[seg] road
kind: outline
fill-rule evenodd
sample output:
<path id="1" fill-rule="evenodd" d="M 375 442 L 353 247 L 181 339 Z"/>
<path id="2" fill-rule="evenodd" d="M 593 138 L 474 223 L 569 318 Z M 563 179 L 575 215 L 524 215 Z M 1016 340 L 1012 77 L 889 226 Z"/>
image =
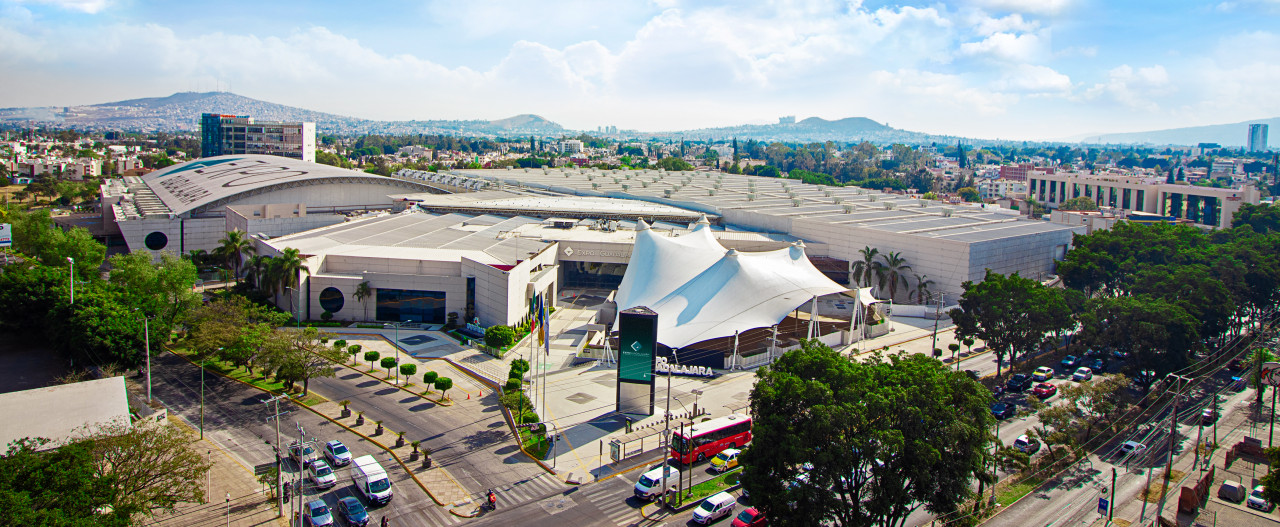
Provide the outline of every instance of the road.
<path id="1" fill-rule="evenodd" d="M 207 372 L 204 376 L 204 425 L 206 438 L 213 440 L 249 469 L 274 462 L 275 424 L 266 420 L 274 411 L 262 402 L 268 396 L 259 390 Z M 385 452 L 357 436 L 306 410 L 281 401 L 280 410 L 289 412 L 282 417 L 280 431 L 286 443 L 296 439 L 298 433 L 295 423 L 303 426 L 309 441 L 313 436 L 322 442 L 338 438 L 356 455 L 373 455 L 389 471 L 396 495 L 389 505 L 372 510 L 375 519 L 387 516 L 398 527 L 434 527 L 454 525 L 462 521 L 434 503 Z M 200 369 L 172 353 L 162 353 L 152 359 L 153 396 L 167 406 L 172 415 L 179 416 L 195 428 L 199 426 L 201 379 Z M 349 467 L 335 469 L 340 485 L 322 492 L 308 487 L 305 492 L 308 501 L 320 497 L 332 508 L 340 497 L 357 493 L 350 480 Z M 291 461 L 285 461 L 282 472 L 287 479 L 298 476 L 297 466 Z"/>
<path id="2" fill-rule="evenodd" d="M 547 493 L 559 492 L 565 488 L 563 484 L 549 477 L 546 472 L 518 449 L 500 410 L 498 395 L 487 390 L 483 397 L 456 400 L 452 406 L 439 405 L 373 378 L 346 366 L 339 366 L 335 377 L 312 379 L 310 384 L 313 391 L 333 401 L 350 400 L 352 411 L 362 411 L 368 421 L 384 421 L 384 426 L 397 432 L 404 431 L 406 441 L 421 440 L 424 447 L 429 448 L 434 462 L 447 468 L 454 478 L 477 499 L 487 490 L 537 486 Z M 444 361 L 434 361 L 431 366 L 443 376 L 457 378 L 465 374 L 450 367 Z"/>

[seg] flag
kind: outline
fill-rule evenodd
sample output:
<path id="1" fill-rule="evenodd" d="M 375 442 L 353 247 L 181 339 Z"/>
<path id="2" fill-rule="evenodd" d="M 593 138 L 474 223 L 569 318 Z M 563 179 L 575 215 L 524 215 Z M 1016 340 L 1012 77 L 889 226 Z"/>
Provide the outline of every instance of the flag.
<path id="1" fill-rule="evenodd" d="M 539 330 L 539 339 L 540 343 L 548 339 L 547 322 L 547 306 L 541 300 L 539 303 L 539 315 L 541 319 L 541 322 Z"/>
<path id="2" fill-rule="evenodd" d="M 540 310 L 539 306 L 540 300 L 540 295 L 536 295 L 530 299 L 530 332 L 536 335 L 538 331 Z"/>

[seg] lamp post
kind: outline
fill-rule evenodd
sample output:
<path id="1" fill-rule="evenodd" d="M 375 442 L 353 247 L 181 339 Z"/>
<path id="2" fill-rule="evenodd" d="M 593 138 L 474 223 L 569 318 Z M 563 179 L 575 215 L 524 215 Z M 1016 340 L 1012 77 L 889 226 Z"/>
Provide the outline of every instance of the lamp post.
<path id="1" fill-rule="evenodd" d="M 74 304 L 74 259 L 71 257 L 67 257 L 67 261 L 69 262 L 69 273 L 70 295 L 70 304 Z"/>
<path id="2" fill-rule="evenodd" d="M 698 389 L 694 389 L 690 392 L 695 395 L 695 401 L 693 407 L 693 412 L 691 416 L 691 420 L 697 417 L 698 411 L 698 406 L 697 401 L 699 396 L 704 393 Z"/>

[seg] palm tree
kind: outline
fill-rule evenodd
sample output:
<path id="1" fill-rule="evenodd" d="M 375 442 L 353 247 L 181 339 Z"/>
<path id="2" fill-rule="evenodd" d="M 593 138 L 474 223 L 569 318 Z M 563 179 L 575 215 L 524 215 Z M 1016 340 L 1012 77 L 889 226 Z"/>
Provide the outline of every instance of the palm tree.
<path id="1" fill-rule="evenodd" d="M 900 254 L 900 252 L 891 252 L 881 255 L 884 261 L 880 267 L 880 286 L 882 290 L 888 282 L 890 292 L 889 296 L 891 300 L 895 296 L 900 280 L 906 286 L 906 272 L 911 270 L 911 268 Z"/>
<path id="2" fill-rule="evenodd" d="M 241 266 L 246 256 L 256 252 L 251 240 L 247 236 L 245 232 L 235 229 L 226 233 L 226 237 L 219 241 L 220 245 L 214 250 L 215 254 L 225 259 L 228 264 L 234 268 L 236 281 L 239 280 Z"/>
<path id="3" fill-rule="evenodd" d="M 853 263 L 852 270 L 855 283 L 861 285 L 870 286 L 872 282 L 872 277 L 880 274 L 880 263 L 874 259 L 879 255 L 879 250 L 866 246 L 858 252 L 862 255 L 863 259 Z"/>
<path id="4" fill-rule="evenodd" d="M 300 273 L 304 272 L 309 276 L 310 272 L 298 249 L 292 248 L 285 248 L 279 256 L 271 259 L 275 281 L 279 287 L 278 291 L 284 291 L 288 288 L 297 288 L 300 280 Z M 289 294 L 290 311 L 293 311 L 293 295 Z M 301 314 L 298 319 L 301 320 Z"/>
<path id="5" fill-rule="evenodd" d="M 271 258 L 264 255 L 254 255 L 249 260 L 246 272 L 246 277 L 253 276 L 253 282 L 255 287 L 264 292 L 268 292 L 271 286 L 268 282 L 268 274 Z"/>
<path id="6" fill-rule="evenodd" d="M 927 278 L 927 275 L 914 274 L 917 285 L 914 291 L 918 304 L 924 304 L 926 299 L 932 295 L 932 292 L 929 287 L 935 282 Z"/>
<path id="7" fill-rule="evenodd" d="M 189 250 L 186 256 L 197 268 L 197 271 L 204 264 L 208 255 L 207 251 L 200 249 Z"/>
<path id="8" fill-rule="evenodd" d="M 372 290 L 369 281 L 364 281 L 358 284 L 352 295 L 352 297 L 358 301 L 363 303 L 365 299 L 372 297 Z M 366 320 L 368 320 L 368 305 L 364 304 L 366 315 Z"/>

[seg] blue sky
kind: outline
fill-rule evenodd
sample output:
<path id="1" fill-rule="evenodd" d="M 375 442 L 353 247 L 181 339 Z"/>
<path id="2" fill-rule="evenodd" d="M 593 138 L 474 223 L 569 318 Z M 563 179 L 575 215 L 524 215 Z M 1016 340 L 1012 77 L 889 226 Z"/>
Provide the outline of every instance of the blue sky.
<path id="1" fill-rule="evenodd" d="M 533 112 L 572 128 L 591 129 L 604 125 L 653 131 L 776 121 L 777 116 L 866 117 L 900 128 L 987 138 L 1056 139 L 1090 134 L 1224 123 L 1280 116 L 1280 0 L 1229 0 L 1141 2 L 1086 0 L 966 0 L 943 3 L 800 1 L 761 2 L 611 1 L 300 1 L 0 0 L 0 106 L 75 105 L 222 87 L 252 98 L 340 114 L 379 119 L 492 119 Z"/>

